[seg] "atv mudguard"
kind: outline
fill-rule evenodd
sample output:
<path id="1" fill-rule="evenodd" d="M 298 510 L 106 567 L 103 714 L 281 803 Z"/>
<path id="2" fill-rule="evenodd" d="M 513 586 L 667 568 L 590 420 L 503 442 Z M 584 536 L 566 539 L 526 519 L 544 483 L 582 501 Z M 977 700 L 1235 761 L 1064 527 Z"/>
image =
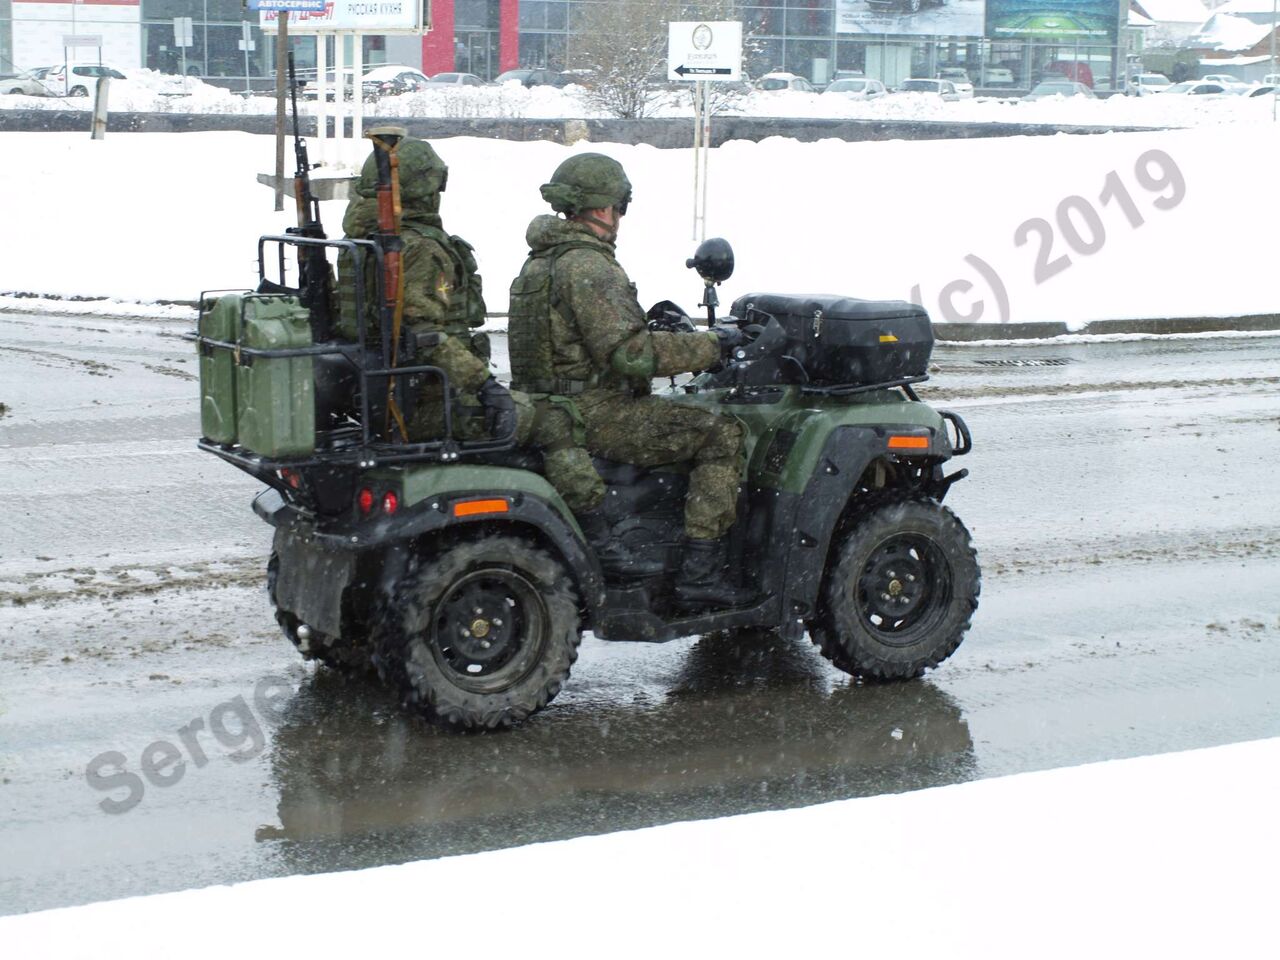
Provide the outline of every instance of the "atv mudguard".
<path id="1" fill-rule="evenodd" d="M 471 464 L 413 464 L 397 469 L 378 469 L 362 474 L 360 486 L 395 491 L 400 504 L 393 515 L 358 516 L 354 507 L 347 517 L 317 519 L 287 502 L 275 488 L 265 490 L 252 502 L 256 514 L 276 528 L 274 550 L 280 561 L 276 592 L 276 605 L 332 637 L 343 637 L 350 605 L 364 607 L 390 595 L 412 559 L 414 542 L 427 536 L 484 524 L 525 533 L 558 552 L 574 575 L 582 597 L 593 617 L 604 600 L 604 579 L 594 555 L 586 549 L 576 519 L 546 479 L 525 469 Z M 487 503 L 500 509 L 466 510 Z"/>

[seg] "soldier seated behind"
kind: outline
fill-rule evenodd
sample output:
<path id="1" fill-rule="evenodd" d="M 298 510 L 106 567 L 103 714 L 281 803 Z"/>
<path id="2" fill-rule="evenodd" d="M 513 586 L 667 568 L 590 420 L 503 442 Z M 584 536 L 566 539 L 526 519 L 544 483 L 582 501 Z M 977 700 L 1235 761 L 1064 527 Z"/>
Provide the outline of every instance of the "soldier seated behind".
<path id="1" fill-rule="evenodd" d="M 402 269 L 404 280 L 402 342 L 397 359 L 400 365 L 433 365 L 444 371 L 455 394 L 452 415 L 454 435 L 465 440 L 509 434 L 514 411 L 509 394 L 491 375 L 489 367 L 490 348 L 487 335 L 478 330 L 486 318 L 481 281 L 471 246 L 459 237 L 445 233 L 439 211 L 441 196 L 447 185 L 448 168 L 428 142 L 405 136 L 397 147 L 401 209 Z M 366 239 L 378 230 L 376 161 L 372 152 L 363 167 L 342 222 L 347 238 Z M 444 431 L 441 383 L 425 380 L 419 384 L 416 403 L 406 413 L 410 440 L 417 442 L 440 438 Z M 356 339 L 353 267 L 344 255 L 339 261 L 339 334 Z M 375 262 L 371 256 L 365 260 L 366 336 L 376 345 L 380 333 L 379 312 L 373 293 L 376 289 Z"/>

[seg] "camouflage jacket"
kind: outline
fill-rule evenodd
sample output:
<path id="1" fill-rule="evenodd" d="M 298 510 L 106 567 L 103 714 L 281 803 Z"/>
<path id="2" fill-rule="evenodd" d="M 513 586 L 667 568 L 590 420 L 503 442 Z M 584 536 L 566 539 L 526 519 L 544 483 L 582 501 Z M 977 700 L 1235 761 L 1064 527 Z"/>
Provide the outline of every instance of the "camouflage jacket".
<path id="1" fill-rule="evenodd" d="M 462 298 L 477 298 L 478 282 L 475 291 L 468 288 L 467 277 L 459 277 L 459 264 L 434 234 L 441 234 L 439 217 L 406 213 L 402 219 L 404 294 L 403 322 L 406 330 L 421 332 L 439 331 L 448 335 L 430 354 L 417 359 L 442 367 L 456 389 L 473 393 L 488 377 L 487 337 L 471 335 L 469 328 L 477 324 L 475 304 L 463 309 Z M 370 198 L 355 198 L 349 203 L 342 226 L 348 237 L 365 238 L 377 230 L 377 200 Z M 353 284 L 343 282 L 341 275 L 346 258 L 339 260 L 340 333 L 350 338 L 355 338 Z M 365 296 L 371 299 L 376 295 L 375 261 L 366 259 Z M 377 304 L 366 303 L 368 336 L 377 341 Z M 483 322 L 483 301 L 478 302 L 478 322 Z"/>
<path id="2" fill-rule="evenodd" d="M 634 285 L 616 259 L 614 245 L 596 236 L 587 226 L 545 214 L 534 219 L 526 232 L 531 254 L 512 287 L 512 324 L 544 331 L 550 342 L 550 376 L 563 381 L 585 381 L 591 385 L 588 392 L 601 400 L 606 395 L 642 396 L 650 392 L 650 378 L 706 369 L 720 361 L 720 346 L 715 334 L 701 332 L 689 334 L 650 331 Z M 546 372 L 535 369 L 522 370 L 517 343 L 521 331 L 511 328 L 513 385 L 543 378 Z M 522 317 L 522 303 L 536 304 L 535 312 L 548 309 L 549 317 Z M 546 300 L 536 294 L 540 289 L 548 292 Z"/>

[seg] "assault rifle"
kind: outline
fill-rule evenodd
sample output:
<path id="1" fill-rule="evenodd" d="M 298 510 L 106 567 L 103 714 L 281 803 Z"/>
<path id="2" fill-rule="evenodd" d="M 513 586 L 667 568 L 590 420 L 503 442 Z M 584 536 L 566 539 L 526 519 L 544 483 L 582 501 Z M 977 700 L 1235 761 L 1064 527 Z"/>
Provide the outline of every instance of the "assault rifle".
<path id="1" fill-rule="evenodd" d="M 297 86 L 293 52 L 288 53 L 288 74 L 291 100 L 293 133 L 296 168 L 294 176 L 294 194 L 297 210 L 298 226 L 288 228 L 286 232 L 298 236 L 322 240 L 327 239 L 320 220 L 319 202 L 311 190 L 310 171 L 314 166 L 309 161 L 306 143 L 300 134 L 296 94 Z M 299 249 L 299 281 L 300 301 L 310 312 L 313 340 L 319 342 L 329 339 L 331 334 L 331 294 L 332 276 L 323 246 L 303 245 Z"/>

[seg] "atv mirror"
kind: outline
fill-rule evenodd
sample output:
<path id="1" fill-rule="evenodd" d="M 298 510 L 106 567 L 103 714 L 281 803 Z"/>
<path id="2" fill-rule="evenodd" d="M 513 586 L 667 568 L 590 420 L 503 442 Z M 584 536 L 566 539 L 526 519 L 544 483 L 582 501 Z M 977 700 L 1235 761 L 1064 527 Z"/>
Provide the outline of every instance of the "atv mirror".
<path id="1" fill-rule="evenodd" d="M 721 238 L 714 238 L 703 241 L 698 247 L 694 256 L 686 261 L 686 267 L 695 269 L 701 278 L 708 283 L 720 283 L 730 278 L 734 269 L 734 255 L 729 242 Z"/>

